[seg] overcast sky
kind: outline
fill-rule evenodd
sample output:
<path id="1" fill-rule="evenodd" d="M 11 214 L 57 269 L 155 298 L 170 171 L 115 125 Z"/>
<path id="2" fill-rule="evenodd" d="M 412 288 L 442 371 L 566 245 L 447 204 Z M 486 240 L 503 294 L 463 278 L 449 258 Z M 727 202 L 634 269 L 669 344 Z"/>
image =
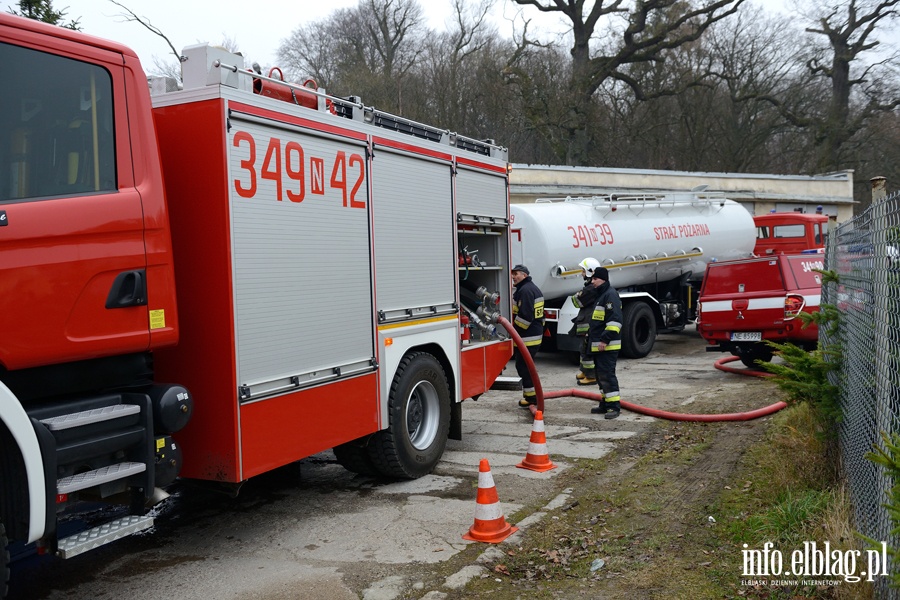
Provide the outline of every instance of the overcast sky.
<path id="1" fill-rule="evenodd" d="M 206 42 L 219 44 L 226 36 L 234 41 L 245 57 L 264 66 L 275 66 L 278 45 L 300 24 L 325 18 L 335 9 L 357 6 L 358 0 L 180 0 L 120 0 L 126 6 L 161 30 L 179 50 L 189 45 Z M 154 56 L 167 61 L 171 55 L 166 42 L 136 22 L 126 22 L 120 15 L 125 11 L 108 0 L 53 0 L 53 8 L 66 10 L 67 18 L 78 18 L 83 32 L 123 43 L 135 51 L 146 68 L 152 67 Z M 452 15 L 451 0 L 420 0 L 432 29 L 445 30 L 445 21 Z M 501 35 L 510 35 L 512 24 L 508 21 L 521 9 L 508 0 L 496 0 L 493 16 Z M 530 9 L 529 17 L 550 29 L 560 21 L 556 16 L 546 15 Z M 18 9 L 18 1 L 0 0 L 3 12 L 9 12 L 10 7 Z M 782 0 L 773 0 L 779 6 Z"/>
<path id="2" fill-rule="evenodd" d="M 219 45 L 226 36 L 234 41 L 245 57 L 266 66 L 275 66 L 277 47 L 299 24 L 324 19 L 335 9 L 357 6 L 358 0 L 184 0 L 119 0 L 161 30 L 180 51 L 185 46 L 206 42 Z M 152 67 L 154 55 L 167 61 L 172 56 L 164 40 L 137 23 L 127 22 L 120 16 L 125 11 L 108 0 L 52 0 L 55 10 L 65 9 L 68 18 L 78 18 L 83 32 L 125 44 L 135 50 L 145 67 Z M 420 0 L 432 29 L 445 30 L 444 22 L 451 14 L 451 0 Z M 495 12 L 498 19 L 502 19 L 504 10 L 511 16 L 517 11 L 510 0 L 496 0 Z M 0 0 L 3 12 L 9 12 L 10 6 L 18 10 L 18 0 Z M 504 25 L 504 35 L 510 30 L 510 25 Z M 554 22 L 554 18 L 546 16 L 542 19 Z"/>
<path id="3" fill-rule="evenodd" d="M 300 24 L 325 18 L 335 9 L 356 6 L 359 0 L 179 0 L 121 0 L 124 4 L 158 28 L 170 39 L 179 51 L 185 46 L 207 42 L 218 45 L 226 36 L 234 41 L 249 62 L 255 61 L 266 67 L 277 66 L 276 55 L 278 46 Z M 170 50 L 163 40 L 136 22 L 126 22 L 120 15 L 125 11 L 108 0 L 53 0 L 54 8 L 66 10 L 67 18 L 78 18 L 83 32 L 125 44 L 136 52 L 147 70 L 153 69 L 154 56 L 164 61 L 171 60 Z M 450 0 L 419 0 L 428 18 L 428 25 L 433 29 L 446 30 L 445 23 L 452 13 Z M 509 0 L 496 0 L 493 16 L 500 35 L 509 36 L 512 29 L 512 19 L 521 8 Z M 559 29 L 560 19 L 555 15 L 547 15 L 530 8 L 527 16 L 533 20 L 531 31 L 537 25 L 548 30 Z M 763 5 L 770 11 L 782 10 L 785 0 L 752 0 Z M 18 1 L 0 0 L 0 9 L 7 13 L 11 7 L 18 9 Z"/>

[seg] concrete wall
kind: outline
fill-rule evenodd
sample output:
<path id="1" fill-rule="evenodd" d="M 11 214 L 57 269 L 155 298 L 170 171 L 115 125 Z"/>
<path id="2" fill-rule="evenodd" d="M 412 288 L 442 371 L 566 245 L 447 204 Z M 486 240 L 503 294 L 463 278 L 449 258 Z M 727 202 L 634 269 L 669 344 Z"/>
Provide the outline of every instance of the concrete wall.
<path id="1" fill-rule="evenodd" d="M 815 176 L 690 172 L 513 164 L 510 174 L 510 198 L 512 202 L 532 202 L 538 198 L 559 198 L 569 196 L 589 196 L 612 192 L 686 191 L 701 185 L 708 185 L 707 192 L 722 192 L 726 197 L 742 203 L 752 214 L 765 214 L 774 209 L 780 212 L 801 209 L 807 213 L 814 213 L 819 205 L 823 212 L 836 218 L 838 223 L 851 218 L 853 213 L 853 170 L 848 170 Z"/>

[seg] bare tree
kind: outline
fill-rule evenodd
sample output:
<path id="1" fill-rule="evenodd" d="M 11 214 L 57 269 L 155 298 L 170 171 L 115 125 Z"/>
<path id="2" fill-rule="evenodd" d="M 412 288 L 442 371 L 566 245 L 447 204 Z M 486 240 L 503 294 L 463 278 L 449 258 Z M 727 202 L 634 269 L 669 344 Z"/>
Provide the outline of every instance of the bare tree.
<path id="1" fill-rule="evenodd" d="M 745 5 L 735 16 L 712 27 L 702 43 L 709 60 L 708 71 L 713 73 L 714 88 L 694 88 L 678 98 L 683 111 L 696 113 L 698 120 L 691 124 L 694 131 L 710 131 L 710 138 L 705 145 L 706 156 L 700 147 L 693 149 L 704 167 L 733 172 L 805 172 L 811 168 L 808 136 L 794 127 L 769 103 L 758 99 L 759 94 L 777 96 L 801 111 L 821 102 L 822 90 L 806 85 L 798 62 L 803 46 L 795 20 L 781 16 L 768 16 L 759 8 Z M 715 102 L 699 112 L 689 101 L 696 95 L 714 96 Z"/>
<path id="2" fill-rule="evenodd" d="M 888 86 L 886 69 L 893 68 L 896 75 L 897 55 L 872 61 L 863 59 L 864 55 L 871 56 L 880 44 L 875 35 L 877 27 L 897 18 L 900 0 L 850 0 L 820 11 L 816 25 L 807 29 L 809 33 L 825 37 L 828 43 L 827 50 L 820 45 L 806 64 L 812 77 L 824 79 L 830 83 L 831 93 L 824 111 L 811 117 L 796 119 L 797 124 L 815 128 L 819 150 L 817 167 L 821 170 L 840 168 L 843 148 L 864 125 L 876 115 L 900 107 L 900 92 L 896 85 Z"/>
<path id="3" fill-rule="evenodd" d="M 296 81 L 311 77 L 320 85 L 330 89 L 339 76 L 341 63 L 340 56 L 341 39 L 344 34 L 346 24 L 356 18 L 356 9 L 338 9 L 322 21 L 312 22 L 299 26 L 279 45 L 277 56 L 279 63 L 284 69 L 286 78 Z"/>
<path id="4" fill-rule="evenodd" d="M 362 97 L 367 103 L 376 105 L 387 110 L 402 112 L 404 81 L 418 64 L 426 36 L 421 7 L 416 0 L 360 0 L 356 8 L 338 10 L 322 21 L 299 27 L 280 46 L 278 56 L 295 79 L 311 75 L 328 87 L 330 92 L 343 95 L 354 94 Z"/>
<path id="5" fill-rule="evenodd" d="M 496 30 L 486 19 L 495 0 L 482 0 L 469 4 L 464 0 L 453 0 L 453 13 L 451 30 L 430 36 L 425 46 L 420 71 L 427 90 L 424 106 L 430 114 L 419 117 L 435 119 L 444 126 L 473 134 L 486 93 L 484 83 L 478 80 L 480 59 L 496 37 Z"/>
<path id="6" fill-rule="evenodd" d="M 119 7 L 124 11 L 117 16 L 123 17 L 126 22 L 137 22 L 154 34 L 162 38 L 169 47 L 172 53 L 179 62 L 183 62 L 185 59 L 175 47 L 168 37 L 157 27 L 150 22 L 147 18 L 138 15 L 125 5 L 115 0 L 109 0 L 110 2 Z"/>
<path id="7" fill-rule="evenodd" d="M 565 151 L 559 158 L 568 164 L 587 164 L 592 138 L 587 134 L 594 109 L 593 95 L 606 80 L 615 79 L 626 85 L 639 100 L 651 97 L 643 82 L 628 72 L 628 66 L 659 61 L 663 52 L 697 40 L 712 24 L 733 14 L 744 0 L 710 0 L 697 7 L 679 0 L 598 0 L 591 2 L 584 0 L 513 0 L 516 4 L 534 7 L 540 11 L 563 16 L 571 25 L 571 65 L 568 87 L 570 91 L 569 109 L 571 114 L 564 136 L 567 140 Z M 513 61 L 508 68 L 511 81 L 523 87 L 523 93 L 528 94 L 529 79 L 517 63 Z M 538 46 L 523 32 L 519 41 L 520 51 L 515 58 L 520 59 L 528 50 Z M 677 90 L 657 90 L 654 94 L 675 94 Z M 607 28 L 600 37 L 602 26 Z"/>

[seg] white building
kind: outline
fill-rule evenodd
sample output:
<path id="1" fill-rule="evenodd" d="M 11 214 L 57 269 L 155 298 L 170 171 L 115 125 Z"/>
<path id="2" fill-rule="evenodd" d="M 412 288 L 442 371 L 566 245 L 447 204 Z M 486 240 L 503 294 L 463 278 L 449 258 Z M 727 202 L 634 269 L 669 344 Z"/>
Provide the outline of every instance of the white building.
<path id="1" fill-rule="evenodd" d="M 722 192 L 725 196 L 742 204 L 751 214 L 758 215 L 774 211 L 781 212 L 797 210 L 808 213 L 820 211 L 835 218 L 839 223 L 853 216 L 853 170 L 847 170 L 814 176 L 755 174 L 742 174 L 560 166 L 512 164 L 510 175 L 510 202 L 532 202 L 538 198 L 560 198 L 568 196 L 589 196 L 612 192 L 640 192 L 685 191 L 705 185 L 707 192 Z"/>

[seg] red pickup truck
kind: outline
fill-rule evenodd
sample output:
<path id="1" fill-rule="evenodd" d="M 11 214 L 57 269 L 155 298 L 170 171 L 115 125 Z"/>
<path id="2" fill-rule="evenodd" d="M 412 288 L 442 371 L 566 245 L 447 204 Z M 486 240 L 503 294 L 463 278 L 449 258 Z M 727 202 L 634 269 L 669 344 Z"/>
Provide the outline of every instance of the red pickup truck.
<path id="1" fill-rule="evenodd" d="M 812 253 L 797 254 L 779 254 L 708 264 L 699 299 L 698 331 L 709 344 L 706 351 L 727 351 L 738 357 L 744 365 L 755 368 L 757 360 L 765 362 L 771 359 L 773 350 L 766 342 L 791 343 L 809 350 L 815 349 L 818 338 L 817 328 L 813 322 L 805 328 L 798 316 L 801 312 L 812 313 L 818 311 L 821 291 L 821 274 L 816 271 L 824 268 L 823 255 Z"/>

